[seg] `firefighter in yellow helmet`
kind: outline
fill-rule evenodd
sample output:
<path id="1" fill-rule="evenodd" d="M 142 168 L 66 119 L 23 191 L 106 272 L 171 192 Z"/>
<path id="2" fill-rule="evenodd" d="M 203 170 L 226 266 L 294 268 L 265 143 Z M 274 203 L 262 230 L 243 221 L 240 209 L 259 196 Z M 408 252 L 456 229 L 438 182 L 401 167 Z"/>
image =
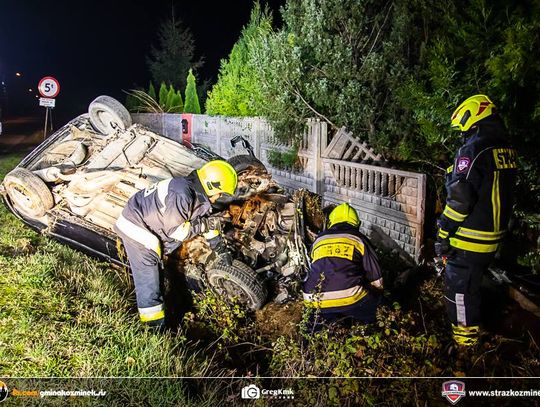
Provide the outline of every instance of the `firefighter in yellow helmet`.
<path id="1" fill-rule="evenodd" d="M 312 266 L 303 285 L 304 304 L 308 307 L 320 310 L 311 314 L 310 328 L 317 330 L 323 323 L 344 320 L 353 320 L 365 323 L 375 322 L 376 311 L 381 301 L 383 284 L 383 278 L 376 254 L 367 237 L 359 231 L 360 220 L 355 209 L 346 202 L 338 206 L 330 213 L 328 221 L 328 228 L 317 236 L 311 250 Z"/>
<path id="2" fill-rule="evenodd" d="M 237 184 L 237 173 L 230 164 L 222 160 L 214 160 L 207 163 L 187 176 L 167 179 L 138 192 L 131 197 L 115 225 L 115 230 L 122 240 L 128 257 L 135 285 L 138 309 L 141 321 L 153 326 L 163 326 L 165 319 L 162 293 L 160 287 L 159 268 L 163 248 L 167 255 L 180 246 L 183 241 L 201 233 L 205 237 L 216 255 L 218 261 L 231 265 L 232 258 L 220 233 L 219 221 L 211 216 L 213 203 L 224 194 L 234 195 Z"/>
<path id="3" fill-rule="evenodd" d="M 486 271 L 496 252 L 506 232 L 512 209 L 517 164 L 515 151 L 508 142 L 506 130 L 501 119 L 497 114 L 493 102 L 485 95 L 474 95 L 458 106 L 451 117 L 451 126 L 462 133 L 466 141 L 464 145 L 458 150 L 453 163 L 447 170 L 446 187 L 447 195 L 445 208 L 439 220 L 439 227 L 435 249 L 437 255 L 447 257 L 445 276 L 445 297 L 448 315 L 452 325 L 454 341 L 459 345 L 467 346 L 477 344 L 480 321 L 480 285 L 482 274 Z"/>

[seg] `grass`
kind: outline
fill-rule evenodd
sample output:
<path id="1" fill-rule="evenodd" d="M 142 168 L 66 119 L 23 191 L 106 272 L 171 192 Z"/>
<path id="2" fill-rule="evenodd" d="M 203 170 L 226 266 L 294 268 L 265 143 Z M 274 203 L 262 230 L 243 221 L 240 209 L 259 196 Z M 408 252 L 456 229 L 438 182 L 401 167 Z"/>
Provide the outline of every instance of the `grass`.
<path id="1" fill-rule="evenodd" d="M 501 376 L 526 377 L 540 375 L 540 350 L 530 333 L 523 329 L 516 338 L 493 334 L 483 347 L 466 360 L 448 352 L 449 334 L 445 323 L 440 280 L 428 279 L 406 293 L 403 309 L 396 303 L 383 309 L 376 326 L 324 331 L 315 337 L 301 338 L 301 306 L 295 303 L 285 306 L 269 305 L 254 317 L 237 307 L 229 307 L 215 297 L 196 297 L 196 307 L 185 316 L 181 329 L 175 333 L 160 334 L 141 326 L 138 320 L 132 282 L 127 271 L 93 259 L 32 231 L 0 204 L 0 377 L 11 377 L 10 383 L 17 383 L 17 378 L 54 377 L 56 388 L 68 383 L 107 389 L 114 396 L 106 405 L 221 405 L 226 401 L 240 402 L 240 387 L 254 382 L 274 388 L 294 388 L 298 398 L 315 406 L 368 404 L 397 405 L 407 391 L 406 404 L 440 396 L 440 383 L 404 381 L 388 382 L 366 381 L 360 384 L 350 381 L 317 381 L 312 379 L 276 383 L 267 379 L 233 380 L 227 376 L 299 376 L 315 378 L 319 376 Z M 0 179 L 21 160 L 21 155 L 0 157 Z M 180 381 L 173 379 L 151 380 L 146 378 L 219 376 L 216 380 Z M 112 382 L 87 377 L 130 377 Z M 392 258 L 385 259 L 394 269 L 398 267 Z"/>
<path id="2" fill-rule="evenodd" d="M 99 262 L 37 233 L 31 230 L 1 205 L 0 210 L 0 295 L 0 377 L 107 377 L 111 376 L 140 377 L 220 375 L 219 369 L 212 365 L 208 357 L 188 346 L 186 338 L 180 334 L 159 334 L 140 326 L 135 306 L 135 300 L 130 278 L 126 271 L 111 267 L 108 263 Z M 0 160 L 1 178 L 20 161 L 21 156 L 13 155 Z M 183 404 L 191 404 L 190 398 L 184 398 L 180 386 L 175 393 L 162 392 L 167 399 L 176 399 L 180 396 Z"/>

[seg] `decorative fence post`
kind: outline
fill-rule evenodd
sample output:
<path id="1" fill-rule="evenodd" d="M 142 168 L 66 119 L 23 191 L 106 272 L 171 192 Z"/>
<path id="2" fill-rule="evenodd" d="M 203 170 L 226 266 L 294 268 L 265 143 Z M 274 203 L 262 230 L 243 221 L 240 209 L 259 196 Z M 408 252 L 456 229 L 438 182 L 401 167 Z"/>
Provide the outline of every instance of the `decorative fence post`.
<path id="1" fill-rule="evenodd" d="M 262 125 L 263 127 L 262 119 L 256 117 L 255 122 L 255 128 L 254 137 L 252 138 L 253 142 L 253 148 L 255 156 L 260 159 L 261 155 L 261 139 L 262 139 L 264 135 L 263 136 Z"/>
<path id="2" fill-rule="evenodd" d="M 314 183 L 315 185 L 314 192 L 321 195 L 324 195 L 324 164 L 322 160 L 322 152 L 325 148 L 326 132 L 327 129 L 326 124 L 317 119 L 316 121 L 312 120 L 310 124 L 310 143 L 313 142 L 312 154 L 313 154 L 315 170 L 314 175 Z"/>

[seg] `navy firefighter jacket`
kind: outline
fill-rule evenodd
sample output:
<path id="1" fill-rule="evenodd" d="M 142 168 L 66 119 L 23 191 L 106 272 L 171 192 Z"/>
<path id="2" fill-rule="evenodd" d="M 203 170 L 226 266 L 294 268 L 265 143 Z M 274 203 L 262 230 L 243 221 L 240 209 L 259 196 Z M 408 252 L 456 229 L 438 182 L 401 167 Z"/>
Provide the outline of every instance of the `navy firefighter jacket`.
<path id="1" fill-rule="evenodd" d="M 312 306 L 330 311 L 356 303 L 368 293 L 366 288 L 371 282 L 381 279 L 382 275 L 376 254 L 367 237 L 360 232 L 357 227 L 353 227 L 347 223 L 339 223 L 319 234 L 311 249 L 312 264 L 311 269 L 304 283 L 303 288 L 304 303 L 308 306 Z"/>
<path id="2" fill-rule="evenodd" d="M 128 221 L 150 231 L 159 237 L 165 247 L 165 252 L 170 252 L 179 246 L 182 240 L 191 237 L 190 228 L 183 228 L 184 223 L 189 226 L 188 222 L 210 214 L 212 210 L 211 204 L 194 170 L 192 173 L 185 177 L 172 178 L 161 181 L 133 195 L 129 200 L 122 214 Z M 136 236 L 130 236 L 136 240 L 140 239 Z"/>
<path id="3" fill-rule="evenodd" d="M 450 241 L 451 246 L 466 251 L 478 253 L 492 253 L 496 251 L 507 229 L 512 210 L 517 168 L 517 159 L 516 152 L 509 144 L 504 126 L 497 120 L 488 118 L 478 122 L 478 131 L 459 149 L 453 165 L 448 168 L 446 184 L 447 194 L 446 205 L 439 222 L 439 237 Z"/>

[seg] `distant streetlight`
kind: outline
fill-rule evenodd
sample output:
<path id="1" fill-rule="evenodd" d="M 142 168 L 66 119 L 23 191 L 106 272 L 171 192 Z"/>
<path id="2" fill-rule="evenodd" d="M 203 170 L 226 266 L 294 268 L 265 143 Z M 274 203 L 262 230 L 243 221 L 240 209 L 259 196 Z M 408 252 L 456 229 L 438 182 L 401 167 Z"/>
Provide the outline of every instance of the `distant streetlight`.
<path id="1" fill-rule="evenodd" d="M 23 75 L 19 72 L 15 72 L 17 73 L 15 74 L 17 77 L 21 77 Z"/>
<path id="2" fill-rule="evenodd" d="M 28 90 L 29 92 L 33 92 L 33 91 L 30 87 Z"/>

